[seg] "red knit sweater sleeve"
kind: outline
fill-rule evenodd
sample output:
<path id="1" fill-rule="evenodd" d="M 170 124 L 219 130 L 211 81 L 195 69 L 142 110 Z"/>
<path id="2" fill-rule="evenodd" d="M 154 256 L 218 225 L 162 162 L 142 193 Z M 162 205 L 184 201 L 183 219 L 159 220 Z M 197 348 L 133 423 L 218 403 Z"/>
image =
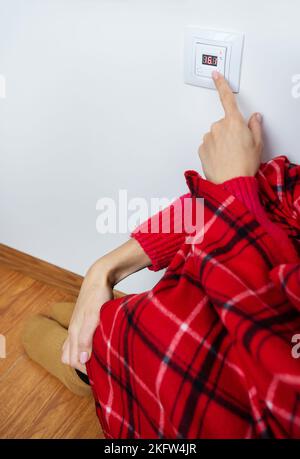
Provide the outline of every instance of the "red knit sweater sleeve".
<path id="1" fill-rule="evenodd" d="M 225 182 L 221 185 L 243 203 L 255 216 L 259 222 L 267 231 L 271 236 L 274 239 L 278 242 L 280 246 L 292 245 L 286 233 L 277 225 L 270 220 L 260 200 L 259 193 L 259 187 L 257 179 L 254 177 L 238 177 Z"/>
<path id="2" fill-rule="evenodd" d="M 179 198 L 170 206 L 151 217 L 132 232 L 131 237 L 137 240 L 150 259 L 152 264 L 149 268 L 150 270 L 157 271 L 167 267 L 172 259 L 185 241 L 186 235 L 184 231 L 182 207 L 183 209 L 183 202 L 185 198 L 191 198 L 191 194 L 187 193 Z M 164 222 L 169 222 L 169 228 L 162 228 Z"/>
<path id="3" fill-rule="evenodd" d="M 136 229 L 130 236 L 137 240 L 150 259 L 152 264 L 149 268 L 150 270 L 157 271 L 167 267 L 184 242 L 187 235 L 180 229 L 184 227 L 182 219 L 182 212 L 178 210 L 182 208 L 184 198 L 191 198 L 191 194 L 187 194 L 182 196 L 169 207 L 150 218 Z M 219 186 L 223 187 L 243 203 L 269 233 L 274 238 L 282 244 L 290 244 L 288 237 L 282 229 L 270 221 L 260 201 L 258 183 L 255 177 L 238 177 L 225 182 Z M 170 231 L 163 232 L 161 223 L 167 212 L 170 217 Z"/>

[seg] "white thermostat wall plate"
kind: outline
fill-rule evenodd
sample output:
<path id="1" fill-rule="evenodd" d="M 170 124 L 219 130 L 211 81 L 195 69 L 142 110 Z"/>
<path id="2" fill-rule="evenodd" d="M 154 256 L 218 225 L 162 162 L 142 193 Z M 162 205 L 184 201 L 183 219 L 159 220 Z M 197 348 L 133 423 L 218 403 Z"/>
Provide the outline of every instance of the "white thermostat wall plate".
<path id="1" fill-rule="evenodd" d="M 212 77 L 212 71 L 217 70 L 223 74 L 229 83 L 234 93 L 238 93 L 240 86 L 240 79 L 242 56 L 244 40 L 244 35 L 240 33 L 220 31 L 216 30 L 207 30 L 197 27 L 191 26 L 185 28 L 184 77 L 185 83 L 201 87 L 216 89 Z"/>

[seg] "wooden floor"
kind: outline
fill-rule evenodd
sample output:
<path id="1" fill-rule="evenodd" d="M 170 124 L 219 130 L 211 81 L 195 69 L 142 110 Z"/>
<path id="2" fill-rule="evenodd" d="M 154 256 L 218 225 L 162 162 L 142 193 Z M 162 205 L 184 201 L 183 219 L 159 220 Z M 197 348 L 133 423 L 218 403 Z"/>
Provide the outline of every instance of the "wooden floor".
<path id="1" fill-rule="evenodd" d="M 0 438 L 78 438 L 82 439 L 102 437 L 98 421 L 96 417 L 93 398 L 88 399 L 75 396 L 70 392 L 57 380 L 40 367 L 28 359 L 20 343 L 20 333 L 25 319 L 29 316 L 36 313 L 46 313 L 50 304 L 57 301 L 75 301 L 75 295 L 57 287 L 33 278 L 0 263 L 0 331 L 6 338 L 7 357 L 0 360 Z"/>

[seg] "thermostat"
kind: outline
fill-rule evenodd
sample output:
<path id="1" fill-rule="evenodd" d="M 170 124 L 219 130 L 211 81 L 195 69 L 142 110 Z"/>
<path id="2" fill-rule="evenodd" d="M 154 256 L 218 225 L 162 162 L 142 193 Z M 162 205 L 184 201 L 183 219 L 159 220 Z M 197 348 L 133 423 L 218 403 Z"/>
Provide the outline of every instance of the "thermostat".
<path id="1" fill-rule="evenodd" d="M 228 81 L 232 89 L 235 93 L 239 93 L 241 67 L 244 38 L 243 34 L 237 33 L 202 29 L 195 27 L 187 27 L 185 31 L 185 65 L 184 74 L 185 83 L 197 86 L 214 89 L 215 85 L 212 76 L 212 72 L 216 70 L 223 74 Z"/>

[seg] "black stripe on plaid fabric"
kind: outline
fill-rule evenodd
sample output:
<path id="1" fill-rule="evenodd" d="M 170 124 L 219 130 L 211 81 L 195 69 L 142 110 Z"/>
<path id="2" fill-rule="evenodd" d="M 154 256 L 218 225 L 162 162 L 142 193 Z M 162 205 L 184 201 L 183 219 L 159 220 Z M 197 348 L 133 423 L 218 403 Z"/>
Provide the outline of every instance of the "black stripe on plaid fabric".
<path id="1" fill-rule="evenodd" d="M 260 223 L 253 219 L 246 224 L 237 224 L 237 221 L 235 217 L 230 215 L 228 211 L 224 209 L 222 212 L 218 212 L 218 216 L 233 229 L 237 233 L 232 238 L 227 245 L 227 250 L 223 246 L 222 250 L 230 251 L 233 246 L 242 240 L 247 239 L 249 243 L 255 247 L 270 269 L 274 266 L 267 253 L 262 245 L 258 243 L 256 235 L 255 238 L 251 235 L 256 229 L 260 227 Z M 205 204 L 213 213 L 217 213 L 218 209 L 209 199 L 205 199 Z M 218 253 L 218 248 L 214 250 Z M 221 249 L 219 253 L 222 253 Z"/>
<path id="2" fill-rule="evenodd" d="M 186 374 L 186 370 L 182 367 L 176 362 L 174 360 L 170 359 L 167 364 L 170 368 L 182 377 L 185 377 L 185 380 L 193 384 L 196 388 L 199 383 L 199 390 L 208 396 L 212 395 L 211 394 L 211 390 L 207 389 L 204 384 L 207 379 L 205 372 L 206 371 L 202 371 L 195 377 L 189 374 Z M 215 398 L 215 402 L 219 404 L 227 409 L 242 419 L 246 420 L 251 423 L 251 417 L 249 413 L 233 403 L 227 400 L 222 396 L 218 394 Z M 162 352 L 157 346 L 155 342 L 151 341 L 141 329 L 137 327 L 134 321 L 130 319 L 131 326 L 134 327 L 135 331 L 144 343 L 144 344 L 148 346 L 155 355 L 161 360 L 164 358 L 165 352 Z M 209 352 L 212 356 L 212 358 L 207 360 L 214 360 L 216 351 L 214 346 Z M 223 333 L 227 334 L 227 332 L 224 328 L 221 336 L 223 339 Z M 199 379 L 202 375 L 204 381 L 200 382 Z M 130 312 L 125 309 L 125 313 L 130 315 Z"/>
<path id="3" fill-rule="evenodd" d="M 124 313 L 120 326 L 120 336 L 123 336 L 124 330 L 128 330 L 128 321 L 126 316 Z M 134 307 L 136 311 L 139 305 L 144 305 L 144 299 L 148 297 L 148 292 L 144 292 L 146 293 L 142 294 L 138 301 L 135 302 Z M 128 366 L 125 370 L 124 368 L 124 364 L 120 362 L 119 370 L 121 375 L 123 369 L 125 373 L 124 378 L 130 378 Z M 118 351 L 119 355 L 122 355 L 123 352 L 124 342 L 120 340 L 119 342 Z M 122 300 L 123 302 L 123 308 L 130 302 L 131 298 L 127 297 Z M 124 417 L 120 425 L 120 437 L 122 436 L 122 432 L 124 427 Z M 130 353 L 128 349 L 128 355 L 131 355 L 132 360 L 134 356 L 133 347 L 131 347 Z M 140 410 L 136 410 L 138 417 L 138 423 L 140 423 Z M 123 392 L 121 391 L 122 400 L 123 408 L 124 410 L 124 403 L 128 403 L 123 400 Z M 129 341 L 133 344 L 133 340 L 125 340 L 126 346 L 129 345 Z M 132 380 L 131 385 L 132 389 L 131 392 L 136 393 L 133 388 L 134 380 Z M 132 412 L 133 414 L 133 409 Z"/>
<path id="4" fill-rule="evenodd" d="M 105 358 L 104 362 L 98 354 L 94 351 L 94 355 L 96 359 L 97 362 L 104 372 L 109 374 L 112 378 L 120 387 L 120 388 L 126 392 L 128 397 L 131 397 L 141 411 L 152 428 L 155 435 L 158 435 L 159 431 L 158 427 L 156 424 L 156 420 L 153 419 L 149 417 L 149 414 L 137 398 L 132 392 L 128 392 L 128 388 L 126 385 L 117 374 L 112 372 L 108 372 L 107 367 L 107 362 Z M 120 439 L 121 437 L 121 432 L 120 434 Z"/>
<path id="5" fill-rule="evenodd" d="M 175 398 L 179 398 L 183 388 L 186 378 L 191 371 L 192 366 L 198 356 L 200 352 L 203 348 L 203 343 L 207 340 L 211 333 L 215 328 L 218 323 L 219 319 L 216 315 L 214 322 L 213 320 L 207 332 L 204 336 L 201 343 L 200 342 L 198 346 L 186 368 L 184 377 L 182 379 Z M 175 418 L 174 417 L 176 407 L 174 403 L 172 410 L 171 411 L 171 419 Z"/>
<path id="6" fill-rule="evenodd" d="M 253 323 L 245 333 L 243 339 L 244 347 L 245 345 L 248 350 L 251 345 L 252 341 L 255 336 L 260 330 L 264 330 L 266 329 L 270 331 L 270 335 L 275 335 L 277 334 L 275 330 L 270 328 L 276 325 L 283 325 L 291 322 L 299 317 L 299 313 L 296 309 L 292 309 L 283 314 L 276 316 L 274 316 L 257 321 L 256 319 Z"/>
<path id="7" fill-rule="evenodd" d="M 179 430 L 183 438 L 186 438 L 190 428 L 197 406 L 199 399 L 204 392 L 205 383 L 209 378 L 211 372 L 216 362 L 216 356 L 219 351 L 224 339 L 227 335 L 227 332 L 223 327 L 217 335 L 215 339 L 211 344 L 211 348 L 212 348 L 214 352 L 208 352 L 201 368 L 196 378 L 193 378 L 190 393 L 185 403 L 185 407 L 182 414 L 181 420 L 179 424 Z M 209 390 L 209 394 L 205 391 L 209 398 L 214 398 L 214 391 Z"/>
<path id="8" fill-rule="evenodd" d="M 230 342 L 226 350 L 223 351 L 223 356 L 216 376 L 214 382 L 211 397 L 207 398 L 206 405 L 203 411 L 197 433 L 197 438 L 201 438 L 202 431 L 206 414 L 209 408 L 209 404 L 214 400 L 214 396 L 216 392 L 218 389 L 218 383 L 221 377 L 222 373 L 228 354 L 231 349 L 234 343 Z"/>
<path id="9" fill-rule="evenodd" d="M 209 297 L 215 306 L 221 309 L 227 309 L 244 319 L 251 322 L 251 324 L 247 332 L 244 333 L 243 338 L 243 344 L 246 349 L 250 350 L 251 342 L 258 331 L 266 329 L 270 332 L 270 337 L 276 335 L 280 337 L 282 336 L 282 332 L 278 334 L 275 329 L 271 329 L 270 327 L 277 324 L 283 325 L 292 321 L 299 318 L 299 314 L 296 309 L 292 309 L 281 314 L 267 318 L 260 319 L 256 319 L 252 313 L 251 315 L 242 310 L 229 301 L 225 302 L 221 301 L 218 297 Z"/>

